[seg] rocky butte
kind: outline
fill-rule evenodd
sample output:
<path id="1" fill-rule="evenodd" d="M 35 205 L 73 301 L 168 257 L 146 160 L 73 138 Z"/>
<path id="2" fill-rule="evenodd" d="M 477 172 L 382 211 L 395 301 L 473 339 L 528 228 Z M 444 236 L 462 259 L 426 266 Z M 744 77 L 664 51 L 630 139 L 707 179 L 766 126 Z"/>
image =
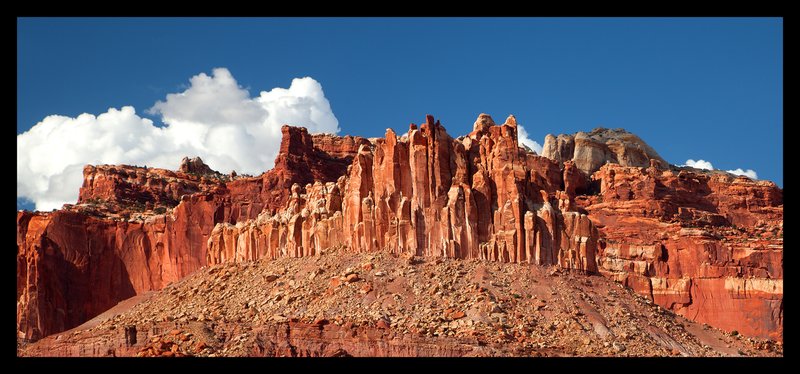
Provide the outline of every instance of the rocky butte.
<path id="1" fill-rule="evenodd" d="M 78 203 L 53 212 L 19 212 L 17 216 L 17 341 L 30 342 L 77 327 L 127 299 L 163 289 L 205 267 L 321 256 L 335 249 L 340 255 L 379 254 L 417 261 L 452 261 L 531 264 L 589 276 L 576 288 L 601 276 L 619 282 L 653 304 L 693 321 L 744 336 L 783 342 L 783 191 L 773 183 L 668 164 L 640 138 L 621 129 L 597 129 L 572 135 L 546 136 L 542 156 L 518 147 L 516 120 L 512 115 L 499 125 L 482 113 L 469 134 L 453 139 L 433 116 L 399 134 L 389 128 L 382 139 L 308 133 L 304 128 L 283 126 L 281 147 L 273 168 L 257 177 L 219 174 L 197 158 L 185 158 L 178 171 L 117 165 L 86 166 Z M 428 355 L 461 355 L 459 348 L 415 352 Z M 131 345 L 130 331 L 120 332 L 119 343 Z"/>

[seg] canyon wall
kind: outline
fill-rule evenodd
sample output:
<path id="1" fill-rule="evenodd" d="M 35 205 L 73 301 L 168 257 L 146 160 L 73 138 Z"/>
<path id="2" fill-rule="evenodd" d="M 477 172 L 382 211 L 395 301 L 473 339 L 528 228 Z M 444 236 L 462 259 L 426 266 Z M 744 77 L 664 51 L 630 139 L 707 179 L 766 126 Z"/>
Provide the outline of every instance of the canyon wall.
<path id="1" fill-rule="evenodd" d="M 615 164 L 606 164 L 592 176 L 602 184 L 600 194 L 582 201 L 592 220 L 599 228 L 605 244 L 600 248 L 598 265 L 601 273 L 623 283 L 654 302 L 689 318 L 729 331 L 735 330 L 742 334 L 781 340 L 783 328 L 783 224 L 782 191 L 773 182 L 752 180 L 723 173 L 711 173 L 686 170 L 660 170 L 655 163 L 650 168 L 626 167 Z"/>
<path id="2" fill-rule="evenodd" d="M 474 125 L 474 131 L 465 137 L 454 139 L 448 135 L 443 126 L 431 116 L 419 128 L 412 124 L 406 134 L 400 136 L 388 128 L 385 137 L 361 145 L 346 175 L 333 182 L 293 186 L 286 209 L 273 216 L 265 212 L 258 219 L 237 224 L 221 224 L 215 229 L 209 242 L 208 263 L 252 260 L 265 257 L 317 255 L 326 248 L 342 245 L 353 251 L 365 252 L 385 249 L 393 253 L 431 257 L 472 258 L 508 262 L 528 262 L 543 265 L 557 264 L 562 267 L 592 272 L 597 271 L 595 257 L 598 235 L 587 215 L 569 211 L 569 196 L 559 190 L 562 178 L 557 164 L 543 157 L 525 152 L 518 147 L 516 124 L 513 116 L 499 126 L 484 114 Z"/>
<path id="3" fill-rule="evenodd" d="M 151 290 L 158 290 L 207 264 L 207 243 L 215 226 L 220 223 L 234 223 L 255 218 L 263 211 L 275 211 L 287 204 L 289 187 L 296 183 L 334 180 L 345 172 L 358 146 L 367 140 L 357 137 L 338 137 L 332 141 L 315 141 L 305 129 L 284 126 L 281 150 L 273 169 L 257 177 L 224 176 L 209 169 L 200 161 L 186 158 L 178 172 L 153 168 L 106 165 L 85 167 L 78 203 L 54 212 L 17 212 L 17 324 L 19 337 L 33 340 L 74 327 L 129 297 Z"/>
<path id="4" fill-rule="evenodd" d="M 409 258 L 416 256 L 474 259 L 559 266 L 613 278 L 660 305 L 695 320 L 748 335 L 782 340 L 783 195 L 775 183 L 671 166 L 639 138 L 622 130 L 597 129 L 587 134 L 547 136 L 542 157 L 518 147 L 516 119 L 512 116 L 499 126 L 482 113 L 468 135 L 453 139 L 433 117 L 401 134 L 387 128 L 384 138 L 369 139 L 308 133 L 304 128 L 284 126 L 280 151 L 273 168 L 257 177 L 215 173 L 198 159 L 185 158 L 178 171 L 126 166 L 86 166 L 78 203 L 52 213 L 17 213 L 17 322 L 19 338 L 32 340 L 72 328 L 132 295 L 161 288 L 208 264 L 318 255 L 334 246 L 357 252 L 385 250 Z"/>

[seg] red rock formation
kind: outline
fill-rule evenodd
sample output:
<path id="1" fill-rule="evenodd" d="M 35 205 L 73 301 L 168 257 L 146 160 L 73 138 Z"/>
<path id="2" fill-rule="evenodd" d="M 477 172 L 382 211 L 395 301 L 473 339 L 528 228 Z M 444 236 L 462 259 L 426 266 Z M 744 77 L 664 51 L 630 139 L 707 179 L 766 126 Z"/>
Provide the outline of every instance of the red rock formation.
<path id="1" fill-rule="evenodd" d="M 332 182 L 325 184 L 319 182 L 307 187 L 308 194 L 300 195 L 300 186 L 295 184 L 287 208 L 282 212 L 271 217 L 266 211 L 255 219 L 234 224 L 226 223 L 218 224 L 214 229 L 208 242 L 208 265 L 226 262 L 239 262 L 262 258 L 272 259 L 284 256 L 295 257 L 318 255 L 325 249 L 340 245 L 342 241 L 342 232 L 341 195 L 339 185 Z"/>
<path id="2" fill-rule="evenodd" d="M 602 184 L 600 194 L 583 201 L 590 218 L 598 225 L 605 244 L 598 257 L 599 272 L 620 281 L 656 303 L 694 320 L 707 323 L 726 330 L 736 330 L 745 335 L 782 340 L 783 301 L 782 224 L 783 211 L 782 192 L 773 182 L 752 180 L 723 173 L 694 172 L 686 170 L 660 170 L 654 166 L 647 169 L 608 164 L 592 176 Z"/>
<path id="3" fill-rule="evenodd" d="M 394 253 L 451 258 L 476 258 L 508 262 L 526 262 L 550 264 L 592 272 L 597 270 L 594 257 L 598 233 L 585 214 L 562 211 L 550 204 L 551 196 L 561 184 L 561 174 L 553 161 L 523 151 L 518 147 L 516 123 L 512 115 L 502 126 L 497 126 L 488 115 L 483 114 L 476 123 L 474 132 L 462 139 L 453 139 L 431 115 L 418 129 L 414 125 L 405 136 L 398 136 L 388 128 L 385 137 L 360 146 L 346 176 L 335 183 L 307 185 L 304 190 L 298 183 L 292 187 L 292 194 L 284 210 L 275 214 L 264 213 L 255 220 L 235 225 L 218 225 L 209 242 L 208 263 L 251 260 L 266 257 L 315 255 L 332 246 L 344 245 L 353 251 L 364 252 L 386 249 Z"/>
<path id="4" fill-rule="evenodd" d="M 325 182 L 335 181 L 345 173 L 360 145 L 370 143 L 366 139 L 359 137 L 339 137 L 327 135 L 310 135 L 305 128 L 282 126 L 283 137 L 279 154 L 276 158 L 275 167 L 262 175 L 263 185 L 261 196 L 265 206 L 273 213 L 285 206 L 288 198 L 288 192 L 293 184 L 306 185 L 316 181 Z"/>
<path id="5" fill-rule="evenodd" d="M 173 215 L 152 215 L 141 221 L 102 219 L 66 210 L 49 213 L 18 212 L 17 315 L 18 330 L 23 338 L 34 339 L 71 328 L 111 307 L 121 300 L 146 291 L 158 289 L 189 274 L 205 265 L 205 243 L 215 223 L 215 212 L 220 205 L 219 195 L 194 195 L 176 207 Z"/>
<path id="6" fill-rule="evenodd" d="M 177 172 L 161 169 L 135 167 L 123 165 L 103 165 L 97 166 L 87 165 L 84 169 L 84 181 L 79 193 L 78 204 L 102 204 L 107 203 L 114 210 L 120 210 L 120 206 L 130 208 L 131 205 L 149 203 L 155 206 L 175 207 L 183 195 L 189 195 L 212 188 L 217 182 L 197 175 L 192 175 L 182 172 Z"/>
<path id="7" fill-rule="evenodd" d="M 145 291 L 158 289 L 206 265 L 207 244 L 216 223 L 233 224 L 258 217 L 260 213 L 284 205 L 289 198 L 288 186 L 299 181 L 334 181 L 345 173 L 356 144 L 368 142 L 362 138 L 317 135 L 312 139 L 305 129 L 284 126 L 281 150 L 274 169 L 257 177 L 241 177 L 228 182 L 220 176 L 200 176 L 195 169 L 203 167 L 196 162 L 184 169 L 191 173 L 127 166 L 86 166 L 78 204 L 53 213 L 19 212 L 17 219 L 17 324 L 21 338 L 34 339 L 71 328 L 109 308 L 119 301 Z"/>
<path id="8" fill-rule="evenodd" d="M 163 287 L 207 264 L 265 258 L 315 256 L 332 247 L 345 247 L 354 252 L 385 250 L 406 256 L 429 256 L 540 264 L 600 273 L 616 279 L 663 306 L 698 321 L 750 335 L 782 339 L 782 190 L 771 183 L 717 173 L 699 173 L 667 166 L 643 141 L 623 131 L 597 130 L 585 135 L 549 137 L 544 152 L 553 159 L 525 152 L 517 143 L 517 122 L 512 115 L 500 126 L 483 113 L 467 136 L 453 139 L 433 117 L 399 135 L 389 128 L 381 139 L 311 135 L 304 129 L 284 126 L 281 150 L 272 169 L 257 177 L 236 177 L 196 172 L 203 166 L 189 161 L 184 173 L 122 166 L 87 166 L 78 204 L 54 213 L 18 213 L 17 320 L 20 337 L 34 339 L 73 327 L 128 296 Z M 599 169 L 589 180 L 585 173 Z"/>

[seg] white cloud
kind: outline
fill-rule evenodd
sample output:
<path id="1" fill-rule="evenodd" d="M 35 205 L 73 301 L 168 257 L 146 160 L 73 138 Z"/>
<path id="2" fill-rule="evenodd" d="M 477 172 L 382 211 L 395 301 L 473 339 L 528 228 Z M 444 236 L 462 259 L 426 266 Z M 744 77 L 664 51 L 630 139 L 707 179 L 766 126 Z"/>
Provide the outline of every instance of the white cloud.
<path id="1" fill-rule="evenodd" d="M 530 139 L 527 132 L 522 125 L 518 125 L 518 142 L 525 145 L 535 151 L 537 155 L 542 155 L 542 147 L 539 143 L 535 141 Z"/>
<path id="2" fill-rule="evenodd" d="M 756 179 L 758 179 L 757 173 L 754 170 L 750 169 L 744 170 L 740 168 L 738 168 L 734 170 L 727 170 L 727 172 L 732 174 L 739 175 L 743 175 L 755 180 Z"/>
<path id="3" fill-rule="evenodd" d="M 683 166 L 688 166 L 700 169 L 711 170 L 715 170 L 710 162 L 701 159 L 696 161 L 692 159 L 688 159 Z M 745 170 L 738 168 L 734 170 L 726 170 L 726 172 L 737 175 L 743 175 L 755 180 L 758 179 L 757 174 L 754 170 L 750 169 Z"/>
<path id="4" fill-rule="evenodd" d="M 236 81 L 226 68 L 216 68 L 210 77 L 203 73 L 191 78 L 189 88 L 183 92 L 167 95 L 165 101 L 159 101 L 147 112 L 160 115 L 166 127 L 155 127 L 151 120 L 138 116 L 133 107 L 113 108 L 97 116 L 85 113 L 75 118 L 55 115 L 47 117 L 26 132 L 17 136 L 17 198 L 26 197 L 34 202 L 37 210 L 51 210 L 76 201 L 82 181 L 82 167 L 87 164 L 131 164 L 176 169 L 183 156 L 199 156 L 214 169 L 226 173 L 232 170 L 256 175 L 273 167 L 280 143 L 282 124 L 289 124 L 307 127 L 310 132 L 339 133 L 338 123 L 319 83 L 310 77 L 294 79 L 288 89 L 276 88 L 252 98 Z"/>
<path id="5" fill-rule="evenodd" d="M 688 159 L 685 164 L 684 166 L 688 166 L 700 169 L 710 170 L 714 170 L 713 166 L 710 162 L 700 159 L 696 161 L 692 159 Z"/>
<path id="6" fill-rule="evenodd" d="M 252 123 L 257 122 L 264 116 L 263 109 L 250 96 L 246 90 L 241 88 L 228 70 L 223 68 L 213 69 L 213 77 L 202 73 L 191 78 L 189 88 L 181 93 L 168 94 L 165 101 L 159 101 L 147 112 L 151 114 L 161 114 L 165 122 L 171 123 L 178 122 L 189 122 L 207 124 L 213 126 L 218 125 Z"/>

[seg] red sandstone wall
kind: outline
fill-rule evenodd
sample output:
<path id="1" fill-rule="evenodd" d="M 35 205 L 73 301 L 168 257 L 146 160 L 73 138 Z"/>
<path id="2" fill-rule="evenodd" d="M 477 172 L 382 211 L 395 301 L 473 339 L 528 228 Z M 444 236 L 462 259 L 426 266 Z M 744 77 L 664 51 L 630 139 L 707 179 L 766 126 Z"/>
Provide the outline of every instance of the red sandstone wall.
<path id="1" fill-rule="evenodd" d="M 257 177 L 236 178 L 230 181 L 172 171 L 116 166 L 87 166 L 79 202 L 111 201 L 98 212 L 82 204 L 52 213 L 17 213 L 17 323 L 20 336 L 34 339 L 73 327 L 132 295 L 162 287 L 207 264 L 287 256 L 311 256 L 333 246 L 345 246 L 354 251 L 388 250 L 407 255 L 440 256 L 548 264 L 594 272 L 617 279 L 655 302 L 689 318 L 748 335 L 782 340 L 783 191 L 770 182 L 688 171 L 664 170 L 657 160 L 648 168 L 606 164 L 589 179 L 571 160 L 560 162 L 519 151 L 514 116 L 498 127 L 489 116 L 481 115 L 469 135 L 454 140 L 434 118 L 400 136 L 390 129 L 379 139 L 308 134 L 305 129 L 284 126 L 281 150 L 273 169 Z M 132 202 L 146 202 L 142 215 L 125 211 Z M 169 208 L 165 214 L 155 215 L 152 209 L 158 206 Z"/>
<path id="2" fill-rule="evenodd" d="M 591 219 L 599 226 L 604 243 L 598 255 L 600 272 L 621 282 L 658 304 L 696 321 L 703 322 L 728 331 L 735 330 L 745 335 L 782 340 L 783 324 L 783 220 L 782 191 L 774 183 L 720 174 L 709 175 L 687 171 L 648 169 L 607 164 L 594 174 L 593 178 L 601 181 L 600 196 L 587 200 L 585 206 Z"/>

